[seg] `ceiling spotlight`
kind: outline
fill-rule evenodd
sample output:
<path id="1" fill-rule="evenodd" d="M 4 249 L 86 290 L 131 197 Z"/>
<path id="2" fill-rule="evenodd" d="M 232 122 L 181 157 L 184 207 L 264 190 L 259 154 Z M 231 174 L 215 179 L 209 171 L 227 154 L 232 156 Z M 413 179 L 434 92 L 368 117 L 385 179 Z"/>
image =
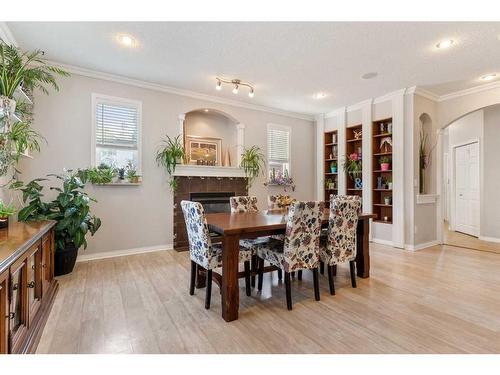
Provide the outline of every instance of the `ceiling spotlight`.
<path id="1" fill-rule="evenodd" d="M 209 112 L 209 109 L 204 109 L 204 112 Z"/>
<path id="2" fill-rule="evenodd" d="M 240 86 L 243 86 L 249 88 L 249 91 L 248 96 L 251 98 L 255 97 L 254 96 L 254 89 L 252 85 L 248 83 L 244 82 L 238 79 L 230 79 L 232 80 L 216 77 L 217 82 L 216 87 L 217 91 L 222 89 L 222 83 L 234 85 L 232 91 L 234 94 L 238 94 Z"/>
<path id="3" fill-rule="evenodd" d="M 126 47 L 131 47 L 129 48 L 135 47 L 137 43 L 135 39 L 131 36 L 126 34 L 121 34 L 117 36 L 117 39 L 120 44 Z"/>
<path id="4" fill-rule="evenodd" d="M 488 74 L 480 77 L 480 80 L 485 81 L 490 81 L 496 78 L 497 75 L 494 73 L 490 73 L 492 74 Z"/>
<path id="5" fill-rule="evenodd" d="M 446 49 L 450 47 L 454 44 L 454 41 L 451 39 L 445 39 L 447 40 L 443 40 L 436 44 L 436 48 L 441 49 Z"/>
<path id="6" fill-rule="evenodd" d="M 316 99 L 322 99 L 326 97 L 327 96 L 326 93 L 322 92 L 320 92 L 314 95 L 315 100 Z"/>

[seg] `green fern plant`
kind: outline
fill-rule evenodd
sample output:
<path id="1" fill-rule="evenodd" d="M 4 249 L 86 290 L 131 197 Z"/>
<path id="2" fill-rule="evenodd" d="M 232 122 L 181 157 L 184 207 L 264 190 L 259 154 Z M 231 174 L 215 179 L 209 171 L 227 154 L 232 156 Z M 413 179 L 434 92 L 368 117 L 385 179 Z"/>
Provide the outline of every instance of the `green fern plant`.
<path id="1" fill-rule="evenodd" d="M 265 161 L 265 157 L 261 150 L 258 146 L 253 146 L 247 149 L 245 148 L 241 156 L 241 161 L 240 166 L 244 171 L 247 178 L 248 183 L 247 184 L 249 189 L 256 178 L 264 174 L 265 167 L 266 165 Z"/>
<path id="2" fill-rule="evenodd" d="M 156 157 L 156 161 L 158 165 L 164 167 L 170 176 L 169 184 L 172 191 L 175 191 L 177 187 L 177 181 L 173 175 L 175 172 L 176 166 L 182 162 L 185 158 L 185 152 L 183 144 L 181 141 L 181 136 L 179 135 L 173 138 L 168 135 L 166 135 L 162 142 L 162 146 L 157 150 Z"/>

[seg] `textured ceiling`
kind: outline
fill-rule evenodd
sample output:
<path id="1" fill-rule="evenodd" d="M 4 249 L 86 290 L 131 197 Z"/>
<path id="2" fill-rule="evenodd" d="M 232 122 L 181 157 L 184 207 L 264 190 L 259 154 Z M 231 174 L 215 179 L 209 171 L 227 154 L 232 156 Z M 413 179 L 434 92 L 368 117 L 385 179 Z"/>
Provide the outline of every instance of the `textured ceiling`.
<path id="1" fill-rule="evenodd" d="M 378 22 L 322 23 L 245 23 L 135 22 L 129 23 L 59 22 L 8 22 L 8 26 L 21 47 L 27 49 L 39 48 L 45 50 L 47 58 L 59 62 L 198 92 L 301 113 L 321 113 L 405 87 L 419 85 L 439 95 L 479 85 L 478 77 L 489 72 L 500 72 L 500 23 L 382 23 Z M 243 89 L 236 97 L 227 86 L 220 92 L 215 90 L 215 76 L 240 79 L 255 84 L 256 96 L 251 100 Z M 117 45 L 114 39 L 117 33 L 131 34 L 140 42 L 137 49 L 127 49 Z M 443 38 L 452 38 L 457 42 L 449 50 L 437 50 L 434 45 Z M 368 72 L 378 72 L 378 77 L 363 81 L 360 76 Z M 321 100 L 314 99 L 313 94 L 326 91 L 327 97 Z"/>

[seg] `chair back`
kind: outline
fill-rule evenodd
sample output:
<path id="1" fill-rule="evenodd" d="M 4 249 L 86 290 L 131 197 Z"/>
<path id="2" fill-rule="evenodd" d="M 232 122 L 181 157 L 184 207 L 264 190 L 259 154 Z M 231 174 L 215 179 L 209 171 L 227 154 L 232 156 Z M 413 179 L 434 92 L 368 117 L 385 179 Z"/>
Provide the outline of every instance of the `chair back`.
<path id="1" fill-rule="evenodd" d="M 231 213 L 258 212 L 257 201 L 257 197 L 253 196 L 235 196 L 230 198 Z"/>
<path id="2" fill-rule="evenodd" d="M 290 206 L 287 222 L 284 243 L 284 271 L 291 272 L 295 270 L 316 268 L 319 263 L 319 246 L 321 226 L 321 221 L 323 213 L 324 202 L 319 202 L 312 201 L 308 202 L 296 202 Z"/>
<path id="3" fill-rule="evenodd" d="M 358 215 L 361 209 L 361 198 L 357 196 L 335 196 L 331 198 L 330 205 L 328 233 L 328 237 L 325 252 L 328 264 L 332 265 L 348 261 L 354 260 L 356 256 L 356 232 L 358 221 Z"/>
<path id="4" fill-rule="evenodd" d="M 361 197 L 357 195 L 338 195 L 330 194 L 329 198 L 330 202 L 331 203 L 333 199 L 340 198 L 351 200 L 356 200 L 360 202 L 360 207 L 359 205 L 358 213 L 361 213 L 362 211 L 362 197 Z"/>
<path id="5" fill-rule="evenodd" d="M 206 268 L 208 268 L 216 254 L 213 250 L 203 206 L 198 202 L 186 201 L 181 201 L 181 206 L 183 211 L 188 237 L 190 254 L 190 258 L 197 263 Z"/>

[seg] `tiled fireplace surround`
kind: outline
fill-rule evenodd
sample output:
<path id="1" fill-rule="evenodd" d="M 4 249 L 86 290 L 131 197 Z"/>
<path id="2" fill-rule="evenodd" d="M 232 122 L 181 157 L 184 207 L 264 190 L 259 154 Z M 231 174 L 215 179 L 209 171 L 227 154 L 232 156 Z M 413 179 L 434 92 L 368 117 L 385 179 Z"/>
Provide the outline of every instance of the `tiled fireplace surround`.
<path id="1" fill-rule="evenodd" d="M 242 177 L 227 177 L 181 176 L 175 176 L 178 185 L 174 195 L 174 249 L 178 251 L 184 251 L 188 250 L 188 241 L 182 209 L 179 203 L 183 200 L 190 200 L 190 193 L 211 192 L 234 192 L 234 196 L 244 195 L 248 194 L 246 178 Z"/>

